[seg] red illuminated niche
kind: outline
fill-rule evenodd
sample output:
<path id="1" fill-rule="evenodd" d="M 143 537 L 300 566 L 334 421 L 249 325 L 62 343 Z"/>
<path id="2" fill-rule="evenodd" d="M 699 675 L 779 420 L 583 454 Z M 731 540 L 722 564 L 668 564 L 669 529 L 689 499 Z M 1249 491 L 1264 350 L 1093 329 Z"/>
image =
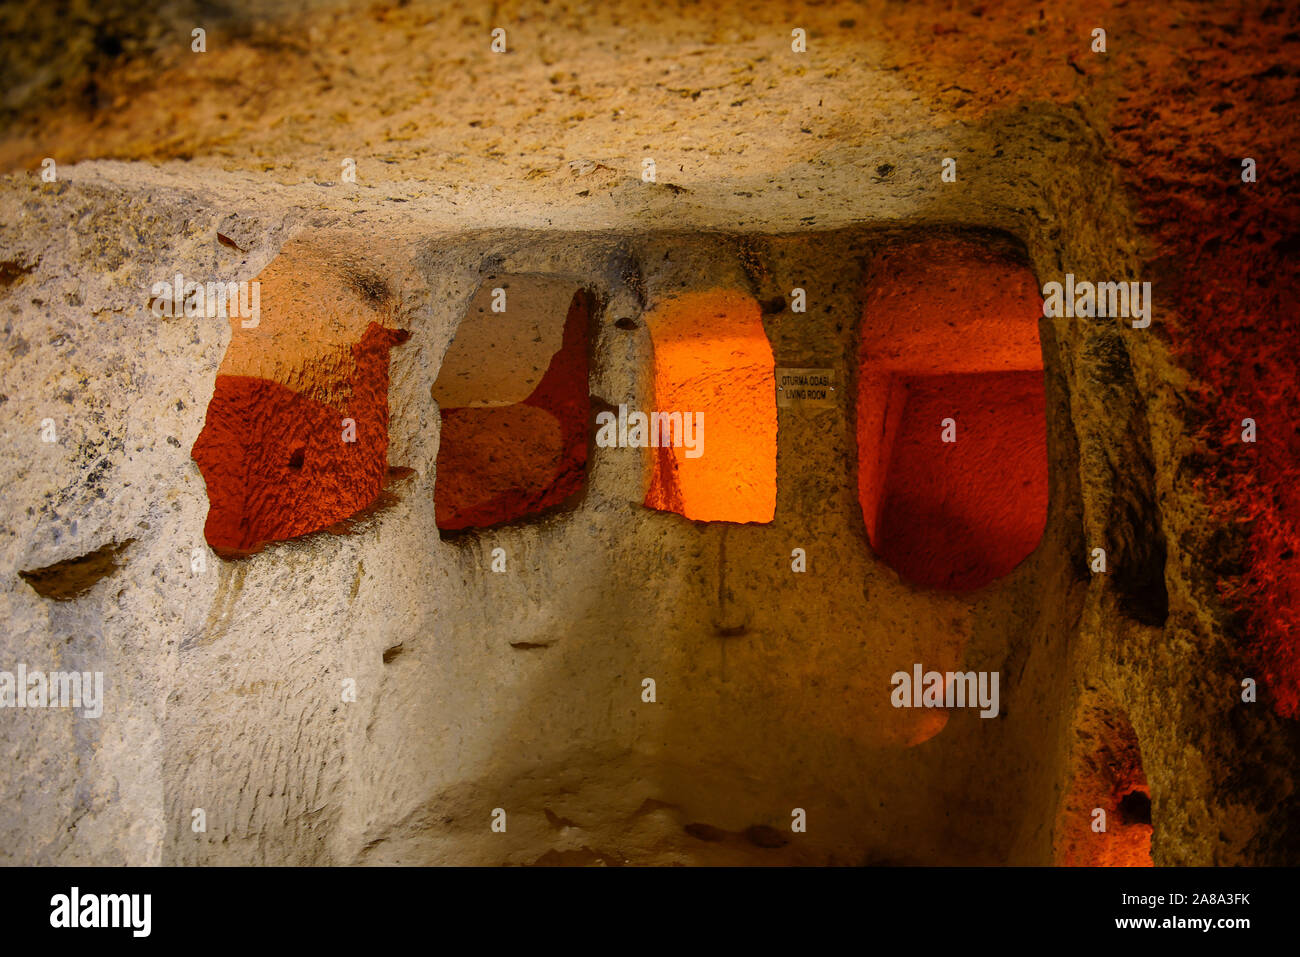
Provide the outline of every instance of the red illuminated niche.
<path id="1" fill-rule="evenodd" d="M 219 374 L 204 426 L 191 452 L 207 484 L 209 510 L 204 532 L 209 545 L 223 555 L 256 552 L 266 543 L 294 538 L 324 529 L 368 507 L 381 492 L 388 469 L 388 356 L 390 348 L 408 338 L 408 333 L 370 323 L 359 343 L 352 347 L 353 372 L 336 405 L 264 378 Z M 354 420 L 356 442 L 344 442 L 344 418 Z"/>
<path id="2" fill-rule="evenodd" d="M 891 249 L 873 262 L 859 340 L 857 410 L 859 500 L 872 548 L 905 579 L 927 587 L 957 590 L 975 589 L 1009 573 L 1035 549 L 1045 527 L 1048 499 L 1045 399 L 1038 325 L 1042 305 L 1036 280 L 1026 265 L 1012 254 L 961 240 L 937 239 Z M 945 426 L 956 442 L 944 442 Z"/>
<path id="3" fill-rule="evenodd" d="M 451 531 L 502 524 L 561 504 L 583 488 L 587 458 L 587 424 L 589 407 L 587 330 L 591 306 L 589 295 L 579 290 L 573 297 L 564 323 L 562 343 L 536 388 L 521 402 L 495 407 L 456 407 L 443 409 L 435 498 L 435 518 L 438 529 Z"/>

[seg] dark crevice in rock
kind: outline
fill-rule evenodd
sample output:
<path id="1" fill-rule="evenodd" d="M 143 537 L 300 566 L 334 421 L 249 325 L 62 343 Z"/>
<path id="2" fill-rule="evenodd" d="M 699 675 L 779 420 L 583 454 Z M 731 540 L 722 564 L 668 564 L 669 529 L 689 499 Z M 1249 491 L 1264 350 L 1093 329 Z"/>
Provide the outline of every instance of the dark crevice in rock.
<path id="1" fill-rule="evenodd" d="M 7 289 L 26 275 L 30 274 L 35 268 L 35 264 L 26 264 L 13 260 L 0 261 L 0 289 Z"/>
<path id="2" fill-rule="evenodd" d="M 1165 578 L 1167 548 L 1159 508 L 1155 499 L 1155 469 L 1145 411 L 1141 410 L 1131 418 L 1125 441 L 1129 454 L 1125 456 L 1123 467 L 1117 470 L 1117 486 L 1111 514 L 1110 528 L 1116 537 L 1116 562 L 1111 565 L 1112 577 L 1122 612 L 1144 625 L 1163 627 L 1169 612 L 1169 601 Z"/>
<path id="3" fill-rule="evenodd" d="M 120 543 L 110 543 L 82 556 L 58 562 L 38 569 L 21 570 L 17 573 L 41 596 L 59 601 L 67 601 L 83 595 L 102 579 L 112 574 L 121 566 L 118 557 L 135 539 L 128 539 Z"/>

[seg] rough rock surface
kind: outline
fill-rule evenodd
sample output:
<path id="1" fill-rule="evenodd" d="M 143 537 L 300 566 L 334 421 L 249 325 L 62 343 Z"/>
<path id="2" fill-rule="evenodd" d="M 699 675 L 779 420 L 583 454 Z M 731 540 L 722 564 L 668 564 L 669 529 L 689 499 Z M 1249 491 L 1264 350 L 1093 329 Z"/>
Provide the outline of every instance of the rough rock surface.
<path id="1" fill-rule="evenodd" d="M 0 666 L 104 672 L 107 702 L 99 719 L 60 709 L 0 710 L 0 845 L 5 861 L 39 863 L 919 863 L 1136 862 L 1167 864 L 1295 863 L 1300 857 L 1297 613 L 1296 236 L 1300 234 L 1294 130 L 1300 67 L 1300 13 L 1290 6 L 1096 3 L 1072 11 L 994 0 L 963 11 L 932 3 L 723 4 L 326 4 L 306 10 L 172 2 L 146 18 L 115 2 L 4 9 L 5 131 L 0 140 L 0 433 L 10 454 L 0 461 Z M 836 367 L 853 384 L 871 261 L 890 248 L 934 236 L 1017 246 L 1040 283 L 1078 276 L 1154 283 L 1154 323 L 1144 330 L 1110 318 L 1042 320 L 1049 508 L 1039 547 L 1007 576 L 962 594 L 908 585 L 870 546 L 860 504 L 854 406 L 777 410 L 775 511 L 769 523 L 700 522 L 643 506 L 654 466 L 649 450 L 589 448 L 583 492 L 557 512 L 443 539 L 435 522 L 442 415 L 432 396 L 444 355 L 485 276 L 553 276 L 596 295 L 589 324 L 591 408 L 654 408 L 655 344 L 645 315 L 670 297 L 726 288 L 766 305 L 806 288 L 809 311 L 762 310 L 775 366 Z M 386 290 L 381 327 L 411 333 L 387 361 L 387 467 L 383 505 L 350 523 L 229 560 L 207 550 L 210 489 L 191 455 L 220 382 L 242 347 L 225 320 L 154 317 L 149 289 L 173 276 L 241 282 L 290 266 L 299 249 L 327 250 L 362 268 L 351 285 L 323 266 L 284 273 L 354 326 L 262 344 L 243 355 L 263 381 L 343 387 L 378 287 Z M 1001 716 L 891 708 L 889 675 L 914 663 L 1002 673 Z M 1118 823 L 1102 844 L 1086 825 L 1098 806 Z M 509 53 L 490 52 L 492 27 L 508 29 Z M 1259 443 L 1238 441 L 1246 416 L 1259 422 Z M 1241 158 L 1258 161 L 1258 183 L 1241 182 Z M 791 809 L 807 811 L 808 833 L 790 833 Z M 808 53 L 791 53 L 791 29 L 807 30 Z M 1107 573 L 1089 571 L 1094 547 L 1107 549 Z M 1107 29 L 1107 53 L 1089 50 L 1095 26 Z M 207 28 L 207 53 L 190 51 L 195 26 Z M 1259 682 L 1259 702 L 1241 701 L 1244 677 Z M 506 834 L 489 829 L 493 808 L 509 814 Z M 807 550 L 807 573 L 791 572 L 792 549 Z M 957 182 L 940 179 L 942 158 L 956 159 Z"/>

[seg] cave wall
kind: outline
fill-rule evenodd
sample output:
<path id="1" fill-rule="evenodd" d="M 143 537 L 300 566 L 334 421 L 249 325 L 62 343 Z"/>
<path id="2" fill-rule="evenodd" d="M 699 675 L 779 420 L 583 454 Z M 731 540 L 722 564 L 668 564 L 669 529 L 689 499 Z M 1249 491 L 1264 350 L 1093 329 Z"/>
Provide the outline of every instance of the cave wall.
<path id="1" fill-rule="evenodd" d="M 5 340 L 0 428 L 13 455 L 0 464 L 6 494 L 0 610 L 3 660 L 104 670 L 111 704 L 94 723 L 59 712 L 9 714 L 0 744 L 11 767 L 0 824 L 7 861 L 73 863 L 504 863 L 548 862 L 1069 863 L 1130 860 L 1081 833 L 1089 800 L 1110 807 L 1139 838 L 1134 754 L 1150 799 L 1150 853 L 1156 864 L 1293 862 L 1295 746 L 1287 590 L 1271 578 L 1295 532 L 1285 481 L 1296 461 L 1272 445 L 1255 472 L 1222 443 L 1241 407 L 1286 408 L 1276 356 L 1294 319 L 1251 324 L 1294 273 L 1289 158 L 1247 195 L 1227 159 L 1277 143 L 1275 109 L 1295 96 L 1293 58 L 1269 65 L 1293 14 L 1252 6 L 1235 33 L 1223 14 L 1177 3 L 1152 20 L 1105 6 L 1115 54 L 1089 60 L 1086 21 L 998 3 L 975 15 L 858 4 L 809 11 L 809 58 L 788 60 L 786 13 L 643 11 L 635 38 L 604 14 L 511 8 L 518 46 L 506 70 L 475 44 L 487 25 L 422 6 L 266 14 L 218 24 L 202 70 L 117 14 L 84 21 L 129 32 L 119 55 L 99 53 L 36 104 L 72 102 L 34 123 L 20 101 L 0 148 Z M 1042 320 L 1050 504 L 1042 543 L 1011 575 L 965 596 L 911 586 L 872 551 L 858 501 L 853 407 L 777 410 L 776 508 L 770 524 L 699 523 L 644 507 L 655 463 L 637 450 L 588 447 L 584 488 L 541 516 L 446 538 L 438 528 L 439 370 L 474 295 L 489 275 L 550 276 L 594 294 L 588 329 L 592 409 L 654 406 L 655 343 L 646 316 L 669 298 L 727 288 L 756 302 L 777 366 L 834 366 L 851 385 L 870 260 L 896 244 L 936 234 L 1017 246 L 1040 283 L 1075 275 L 1154 280 L 1156 319 L 1149 331 L 1106 320 Z M 382 286 L 381 326 L 411 334 L 388 353 L 384 501 L 348 525 L 227 558 L 207 549 L 210 484 L 191 455 L 240 333 L 226 322 L 151 314 L 148 287 L 174 273 L 245 280 L 284 269 L 302 248 L 334 251 L 298 274 L 350 323 L 373 312 Z M 891 710 L 887 676 L 915 661 L 1003 672 L 1001 718 Z M 287 345 L 268 342 L 242 358 L 266 381 L 349 383 L 347 357 L 365 327 L 308 336 L 293 324 Z M 476 96 L 422 130 L 422 108 L 448 83 L 437 54 L 470 56 Z M 1260 60 L 1241 95 L 1256 111 L 1207 109 L 1228 80 L 1208 52 L 1216 46 Z M 303 91 L 287 79 L 305 55 L 289 38 L 304 35 L 326 76 L 351 70 L 353 88 Z M 395 31 L 424 51 L 406 84 L 376 88 Z M 66 602 L 42 595 L 18 572 L 56 568 L 93 584 Z M 1266 491 L 1262 517 L 1245 530 L 1229 513 L 1246 475 Z M 697 65 L 679 80 L 682 36 L 671 15 L 700 26 Z M 529 97 L 561 96 L 579 112 L 528 118 Z M 1254 268 L 1208 270 L 1204 238 Z M 553 132 L 583 122 L 582 152 L 557 148 Z M 232 83 L 253 91 L 213 126 Z M 664 115 L 699 139 L 657 140 Z M 383 105 L 374 117 L 342 111 L 345 96 Z M 357 154 L 358 183 L 338 182 L 339 159 Z M 136 58 L 161 48 L 161 75 L 140 73 Z M 659 154 L 659 183 L 639 178 L 645 151 Z M 809 811 L 808 834 L 788 834 L 792 807 Z M 1262 700 L 1244 706 L 1239 683 L 1257 676 Z M 1105 546 L 1110 571 L 1091 574 L 1087 553 Z M 113 545 L 115 568 L 76 562 Z M 362 282 L 336 282 L 340 260 L 362 268 Z M 40 181 L 40 158 L 58 156 L 59 180 Z M 808 548 L 809 572 L 790 572 L 791 548 Z M 789 312 L 793 287 L 809 291 L 809 313 Z M 487 828 L 495 807 L 511 815 L 506 836 Z M 943 156 L 957 158 L 958 183 L 938 178 Z M 1223 236 L 1211 217 L 1224 201 L 1234 212 Z M 43 418 L 54 417 L 61 441 L 38 441 Z M 640 701 L 645 676 L 656 678 L 659 701 Z M 1204 86 L 1184 97 L 1188 61 Z M 1127 93 L 1145 61 L 1145 96 Z"/>

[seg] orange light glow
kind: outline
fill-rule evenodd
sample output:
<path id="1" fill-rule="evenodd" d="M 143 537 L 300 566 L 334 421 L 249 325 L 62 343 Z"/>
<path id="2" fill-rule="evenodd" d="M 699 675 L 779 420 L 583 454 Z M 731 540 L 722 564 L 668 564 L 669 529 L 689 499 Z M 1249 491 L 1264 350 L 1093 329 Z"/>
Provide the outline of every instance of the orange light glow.
<path id="1" fill-rule="evenodd" d="M 699 457 L 689 457 L 682 446 L 655 449 L 654 469 L 645 504 L 652 508 L 676 512 L 698 521 L 769 522 L 774 518 L 776 494 L 776 414 L 773 353 L 762 325 L 759 304 L 751 297 L 728 289 L 686 294 L 661 302 L 646 317 L 654 345 L 654 400 L 657 411 L 702 414 L 703 448 Z"/>

